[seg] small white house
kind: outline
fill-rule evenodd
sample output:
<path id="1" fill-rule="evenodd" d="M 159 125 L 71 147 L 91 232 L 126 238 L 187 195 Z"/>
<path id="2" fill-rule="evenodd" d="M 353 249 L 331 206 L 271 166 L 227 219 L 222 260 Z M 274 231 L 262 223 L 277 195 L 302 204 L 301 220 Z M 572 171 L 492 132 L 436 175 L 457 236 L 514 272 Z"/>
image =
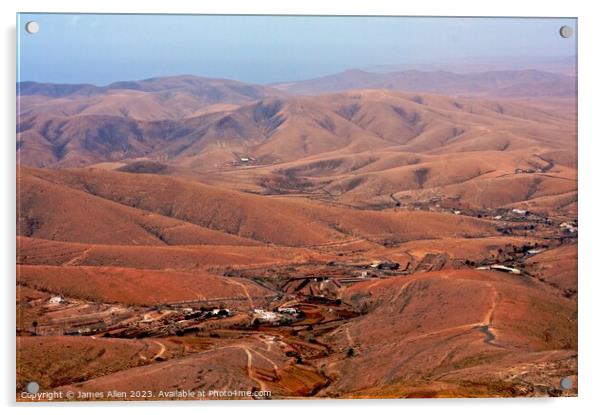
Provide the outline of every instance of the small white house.
<path id="1" fill-rule="evenodd" d="M 278 310 L 278 312 L 287 314 L 291 314 L 294 315 L 299 314 L 299 310 L 295 309 L 297 308 L 289 307 L 279 307 Z"/>
<path id="2" fill-rule="evenodd" d="M 225 315 L 229 316 L 230 314 L 230 310 L 228 309 L 223 309 L 217 308 L 210 311 L 210 315 L 214 316 Z"/>
<path id="3" fill-rule="evenodd" d="M 572 233 L 573 233 L 577 231 L 577 228 L 570 224 L 566 222 L 564 222 L 559 225 L 561 229 L 562 228 L 565 229 Z"/>
<path id="4" fill-rule="evenodd" d="M 501 265 L 496 264 L 491 266 L 491 269 L 510 273 L 518 275 L 522 272 L 518 269 Z"/>
<path id="5" fill-rule="evenodd" d="M 64 299 L 60 296 L 52 296 L 48 301 L 49 304 L 60 304 L 64 302 Z"/>
<path id="6" fill-rule="evenodd" d="M 521 275 L 521 271 L 519 269 L 502 265 L 500 264 L 497 264 L 489 266 L 485 265 L 486 266 L 480 266 L 475 269 L 480 270 L 495 270 L 509 273 L 517 275 Z"/>

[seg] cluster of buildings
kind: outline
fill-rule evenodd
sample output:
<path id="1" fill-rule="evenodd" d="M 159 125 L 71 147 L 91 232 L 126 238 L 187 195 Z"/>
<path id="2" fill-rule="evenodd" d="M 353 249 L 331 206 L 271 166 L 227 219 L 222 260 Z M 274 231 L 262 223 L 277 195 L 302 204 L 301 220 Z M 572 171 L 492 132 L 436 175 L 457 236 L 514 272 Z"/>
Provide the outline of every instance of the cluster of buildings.
<path id="1" fill-rule="evenodd" d="M 293 322 L 302 316 L 302 312 L 298 309 L 291 307 L 277 307 L 274 311 L 270 311 L 258 308 L 253 310 L 253 322 L 256 324 L 260 323 L 274 325 L 278 325 L 289 324 Z"/>

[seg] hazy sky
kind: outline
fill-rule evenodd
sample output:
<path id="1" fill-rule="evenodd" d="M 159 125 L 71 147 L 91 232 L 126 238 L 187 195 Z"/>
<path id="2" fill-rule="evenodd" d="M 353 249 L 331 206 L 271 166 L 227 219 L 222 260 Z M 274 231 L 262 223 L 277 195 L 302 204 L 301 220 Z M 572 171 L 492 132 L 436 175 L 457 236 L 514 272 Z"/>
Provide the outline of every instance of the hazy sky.
<path id="1" fill-rule="evenodd" d="M 559 26 L 567 24 L 576 29 L 576 21 L 571 19 L 445 18 L 395 17 L 344 17 L 140 15 L 46 14 L 20 14 L 17 20 L 18 44 L 18 79 L 24 81 L 106 84 L 118 80 L 134 80 L 163 75 L 188 74 L 235 79 L 248 82 L 263 83 L 311 78 L 352 68 L 419 63 L 434 63 L 478 57 L 564 57 L 576 55 L 576 36 L 566 40 L 558 35 Z M 32 35 L 25 32 L 25 22 L 36 20 L 40 26 L 39 33 Z"/>

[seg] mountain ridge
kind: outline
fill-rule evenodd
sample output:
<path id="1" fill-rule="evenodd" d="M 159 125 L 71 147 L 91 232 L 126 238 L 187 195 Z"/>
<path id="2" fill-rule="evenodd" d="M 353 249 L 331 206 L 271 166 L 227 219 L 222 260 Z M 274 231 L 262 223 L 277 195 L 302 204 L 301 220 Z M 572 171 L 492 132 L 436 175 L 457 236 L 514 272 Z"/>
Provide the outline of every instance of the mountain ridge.
<path id="1" fill-rule="evenodd" d="M 364 70 L 354 69 L 321 77 L 295 82 L 287 82 L 271 84 L 275 87 L 287 92 L 299 94 L 315 94 L 328 93 L 358 89 L 382 89 L 443 94 L 471 94 L 508 97 L 533 96 L 570 96 L 575 94 L 576 88 L 575 78 L 570 76 L 537 70 L 518 70 L 488 71 L 476 73 L 458 73 L 440 70 L 432 71 L 408 70 L 388 72 L 371 72 Z M 531 90 L 527 93 L 523 87 L 528 84 Z"/>

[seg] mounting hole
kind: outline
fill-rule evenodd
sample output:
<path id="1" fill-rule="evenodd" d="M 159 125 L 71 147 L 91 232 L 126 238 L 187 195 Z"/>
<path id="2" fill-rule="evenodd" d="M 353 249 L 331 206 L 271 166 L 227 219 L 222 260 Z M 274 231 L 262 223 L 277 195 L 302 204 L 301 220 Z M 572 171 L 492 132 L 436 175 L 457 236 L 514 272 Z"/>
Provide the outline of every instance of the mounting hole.
<path id="1" fill-rule="evenodd" d="M 34 34 L 38 32 L 39 30 L 39 24 L 35 21 L 29 21 L 31 22 L 27 22 L 25 26 L 25 30 L 30 34 Z"/>
<path id="2" fill-rule="evenodd" d="M 565 377 L 561 379 L 560 384 L 561 388 L 565 390 L 569 390 L 572 389 L 573 383 L 572 379 L 568 377 Z"/>
<path id="3" fill-rule="evenodd" d="M 31 381 L 33 382 L 29 382 L 26 386 L 26 390 L 28 393 L 35 394 L 39 391 L 40 388 L 38 383 Z"/>
<path id="4" fill-rule="evenodd" d="M 564 38 L 568 38 L 572 36 L 573 32 L 573 31 L 572 27 L 565 25 L 559 29 L 560 36 Z"/>

